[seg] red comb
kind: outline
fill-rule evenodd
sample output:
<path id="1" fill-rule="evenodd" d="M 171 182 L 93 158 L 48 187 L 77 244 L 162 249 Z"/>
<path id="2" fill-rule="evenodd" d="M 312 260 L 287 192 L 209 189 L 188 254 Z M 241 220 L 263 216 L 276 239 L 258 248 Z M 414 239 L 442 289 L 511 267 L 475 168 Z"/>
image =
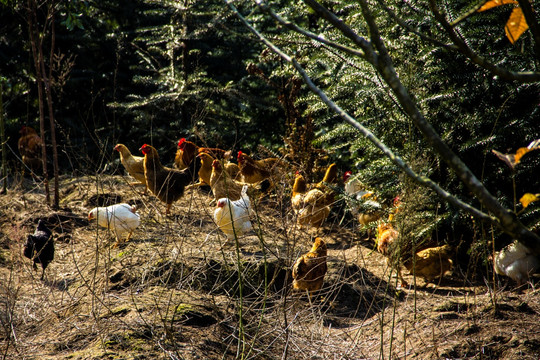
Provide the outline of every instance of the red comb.
<path id="1" fill-rule="evenodd" d="M 180 147 L 186 140 L 185 138 L 181 138 L 178 142 L 178 147 Z"/>
<path id="2" fill-rule="evenodd" d="M 352 176 L 352 171 L 346 171 L 343 176 L 343 179 L 345 182 L 348 178 Z"/>

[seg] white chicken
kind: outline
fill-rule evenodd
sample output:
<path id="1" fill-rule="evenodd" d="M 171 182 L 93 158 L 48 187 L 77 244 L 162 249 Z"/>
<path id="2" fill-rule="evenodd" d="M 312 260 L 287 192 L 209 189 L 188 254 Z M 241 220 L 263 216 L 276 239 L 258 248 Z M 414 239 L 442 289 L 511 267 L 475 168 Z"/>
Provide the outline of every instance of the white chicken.
<path id="1" fill-rule="evenodd" d="M 352 171 L 346 171 L 343 176 L 345 194 L 352 198 L 350 208 L 353 215 L 357 217 L 361 225 L 367 225 L 372 222 L 377 220 L 380 218 L 382 205 L 378 202 L 370 199 L 375 197 L 373 192 L 366 190 L 365 186 L 357 179 L 350 179 L 352 175 Z M 359 212 L 359 204 L 361 201 L 370 210 L 362 213 Z"/>
<path id="2" fill-rule="evenodd" d="M 519 287 L 526 282 L 530 275 L 536 272 L 540 267 L 540 261 L 538 257 L 534 255 L 530 249 L 516 240 L 504 248 L 499 252 L 495 252 L 494 263 L 494 269 L 497 274 L 507 276 L 516 281 Z"/>
<path id="3" fill-rule="evenodd" d="M 129 241 L 133 232 L 140 224 L 140 215 L 136 212 L 137 208 L 126 203 L 120 203 L 122 204 L 117 204 L 106 207 L 97 207 L 91 210 L 88 215 L 88 221 L 96 219 L 99 226 L 109 229 L 115 236 L 117 241 L 114 246 L 116 248 L 122 241 L 123 237 L 127 234 L 125 241 Z"/>
<path id="4" fill-rule="evenodd" d="M 249 219 L 250 204 L 250 200 L 247 194 L 248 185 L 244 185 L 242 189 L 240 200 L 232 201 L 228 198 L 220 198 L 217 202 L 217 207 L 214 212 L 214 219 L 220 229 L 224 232 L 228 239 L 234 239 L 236 233 L 237 237 L 241 236 L 252 229 L 252 225 Z"/>

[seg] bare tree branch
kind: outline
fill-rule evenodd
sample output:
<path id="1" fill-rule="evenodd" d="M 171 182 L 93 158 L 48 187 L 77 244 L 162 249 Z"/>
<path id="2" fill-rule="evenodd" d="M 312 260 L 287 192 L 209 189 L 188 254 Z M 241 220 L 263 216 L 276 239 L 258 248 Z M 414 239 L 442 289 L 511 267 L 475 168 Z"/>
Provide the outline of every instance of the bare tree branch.
<path id="1" fill-rule="evenodd" d="M 258 6 L 270 15 L 276 20 L 280 23 L 286 27 L 307 37 L 333 48 L 343 51 L 352 55 L 360 56 L 364 58 L 366 54 L 353 48 L 345 46 L 341 44 L 330 41 L 313 33 L 301 28 L 295 24 L 281 17 L 270 9 L 266 3 L 261 0 L 255 0 Z"/>
<path id="2" fill-rule="evenodd" d="M 409 32 L 416 35 L 420 38 L 428 42 L 432 43 L 436 46 L 447 49 L 452 50 L 457 50 L 457 46 L 453 45 L 446 44 L 438 40 L 428 36 L 421 32 L 416 30 L 402 19 L 396 15 L 396 13 L 385 4 L 383 0 L 376 0 L 379 4 L 389 15 L 396 23 Z"/>
<path id="3" fill-rule="evenodd" d="M 434 0 L 429 0 L 430 7 L 436 19 L 441 25 L 447 33 L 452 41 L 458 48 L 461 53 L 474 63 L 505 80 L 512 81 L 518 81 L 522 83 L 531 83 L 540 81 L 540 73 L 536 72 L 514 72 L 497 66 L 491 62 L 475 53 L 461 38 L 457 33 L 453 27 L 440 12 Z"/>
<path id="4" fill-rule="evenodd" d="M 532 34 L 534 41 L 534 49 L 537 60 L 537 65 L 540 60 L 540 26 L 537 21 L 535 13 L 533 9 L 529 0 L 517 0 L 522 11 L 524 15 L 528 26 Z"/>
<path id="5" fill-rule="evenodd" d="M 412 178 L 419 183 L 432 189 L 440 196 L 456 207 L 468 212 L 481 219 L 496 223 L 496 219 L 469 205 L 463 202 L 443 189 L 427 177 L 418 175 L 397 155 L 382 142 L 370 131 L 349 115 L 334 102 L 326 96 L 324 92 L 316 86 L 301 65 L 292 57 L 285 53 L 254 28 L 239 12 L 229 0 L 225 0 L 229 6 L 249 29 L 268 47 L 286 61 L 292 64 L 302 77 L 310 89 L 332 110 L 348 123 L 358 130 L 379 149 L 393 162 Z M 277 14 L 273 14 L 273 18 L 280 19 Z M 264 10 L 268 12 L 272 12 L 267 6 Z"/>
<path id="6" fill-rule="evenodd" d="M 295 59 L 286 54 L 269 41 L 253 27 L 249 23 L 238 11 L 229 0 L 224 0 L 248 28 L 270 48 L 285 60 L 291 63 L 302 76 L 308 85 L 328 106 L 345 120 L 359 130 L 394 162 L 417 181 L 431 188 L 447 201 L 483 219 L 492 221 L 504 231 L 521 241 L 540 255 L 540 238 L 528 229 L 517 219 L 516 215 L 501 205 L 489 192 L 457 155 L 452 152 L 422 115 L 398 77 L 374 19 L 365 0 L 360 0 L 363 14 L 370 31 L 372 43 L 367 42 L 364 38 L 359 36 L 340 19 L 314 0 L 304 0 L 315 12 L 328 21 L 361 48 L 366 53 L 364 58 L 374 66 L 394 93 L 400 104 L 432 147 L 448 164 L 461 180 L 489 211 L 494 214 L 495 218 L 488 215 L 462 202 L 449 194 L 429 179 L 417 176 L 406 164 L 372 134 L 347 114 L 327 97 L 312 81 Z M 378 51 L 378 55 L 373 48 L 372 44 Z"/>

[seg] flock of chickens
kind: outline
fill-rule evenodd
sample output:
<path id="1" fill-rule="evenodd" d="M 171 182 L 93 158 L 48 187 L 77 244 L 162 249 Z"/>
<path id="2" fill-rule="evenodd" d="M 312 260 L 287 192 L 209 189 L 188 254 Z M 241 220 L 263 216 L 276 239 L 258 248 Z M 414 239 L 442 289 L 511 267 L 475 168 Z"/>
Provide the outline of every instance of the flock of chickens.
<path id="1" fill-rule="evenodd" d="M 210 186 L 216 207 L 213 214 L 216 225 L 230 239 L 241 237 L 253 228 L 250 221 L 251 203 L 250 198 L 261 197 L 276 185 L 290 170 L 288 163 L 278 158 L 255 160 L 239 150 L 236 164 L 230 161 L 233 152 L 216 148 L 200 147 L 182 137 L 179 142 L 173 168 L 163 166 L 156 149 L 146 143 L 139 149 L 144 156 L 134 156 L 124 144 L 117 144 L 114 149 L 119 152 L 121 162 L 126 170 L 137 182 L 145 187 L 144 194 L 149 191 L 166 205 L 166 215 L 170 214 L 173 203 L 182 197 L 187 189 L 203 185 Z M 331 164 L 326 170 L 324 177 L 319 183 L 308 184 L 301 173 L 296 172 L 290 200 L 297 222 L 300 226 L 319 229 L 327 218 L 335 201 L 339 184 L 343 181 L 342 192 L 356 203 L 361 202 L 368 204 L 371 211 L 361 213 L 358 207 L 353 205 L 351 211 L 363 226 L 378 221 L 378 232 L 375 238 L 377 250 L 385 256 L 389 265 L 396 269 L 402 286 L 408 286 L 399 269 L 403 266 L 429 283 L 452 270 L 451 247 L 447 245 L 425 249 L 416 253 L 412 258 L 405 260 L 396 255 L 392 246 L 399 237 L 399 232 L 393 226 L 393 215 L 400 210 L 399 196 L 395 200 L 388 220 L 382 220 L 383 211 L 373 192 L 367 191 L 359 181 L 352 178 L 352 173 L 348 171 L 340 178 L 336 164 Z M 327 268 L 327 247 L 322 237 L 315 237 L 312 250 L 297 259 L 292 268 L 293 288 L 307 291 L 310 296 L 322 287 Z M 105 207 L 96 207 L 89 212 L 88 219 L 97 221 L 98 225 L 108 229 L 116 238 L 115 247 L 124 241 L 128 241 L 141 221 L 136 207 L 123 203 Z M 540 260 L 520 243 L 515 242 L 493 256 L 495 272 L 511 277 L 521 286 L 540 266 Z M 47 265 L 54 259 L 54 244 L 51 232 L 41 219 L 34 234 L 28 235 L 23 255 L 42 265 L 42 279 Z M 37 133 L 24 126 L 19 141 L 19 150 L 25 163 L 30 166 L 29 158 L 39 157 L 41 142 L 36 139 Z"/>

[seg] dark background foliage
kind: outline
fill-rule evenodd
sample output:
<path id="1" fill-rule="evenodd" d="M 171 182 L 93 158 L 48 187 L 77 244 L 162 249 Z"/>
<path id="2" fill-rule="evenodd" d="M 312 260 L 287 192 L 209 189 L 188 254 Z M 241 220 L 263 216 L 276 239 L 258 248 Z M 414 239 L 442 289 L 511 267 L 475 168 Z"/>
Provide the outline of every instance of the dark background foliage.
<path id="1" fill-rule="evenodd" d="M 414 209 L 425 209 L 406 216 L 419 235 L 437 229 L 443 240 L 457 243 L 478 233 L 470 219 L 440 201 L 429 190 L 416 190 L 416 184 L 405 180 L 397 169 L 372 145 L 332 113 L 302 85 L 295 73 L 254 38 L 220 0 L 160 2 L 138 1 L 60 2 L 56 4 L 56 60 L 46 64 L 54 69 L 54 104 L 62 173 L 85 173 L 99 171 L 116 157 L 112 149 L 117 142 L 125 143 L 135 155 L 144 142 L 158 147 L 164 163 L 172 162 L 178 139 L 184 137 L 203 145 L 231 148 L 267 156 L 258 145 L 278 154 L 287 155 L 292 163 L 306 171 L 336 161 L 342 171 L 351 170 L 387 203 L 397 195 L 408 197 Z M 537 175 L 539 157 L 531 154 L 513 172 L 491 153 L 492 148 L 509 153 L 539 137 L 540 93 L 538 84 L 521 84 L 504 81 L 471 64 L 463 57 L 419 38 L 399 26 L 381 9 L 374 7 L 380 27 L 403 83 L 407 86 L 427 118 L 450 146 L 503 204 L 512 209 L 517 198 L 526 192 L 537 192 L 540 180 Z M 429 147 L 399 107 L 375 72 L 365 62 L 337 53 L 279 27 L 248 3 L 238 6 L 261 31 L 304 64 L 312 77 L 337 103 L 413 165 L 416 171 L 429 176 L 453 194 L 477 206 L 468 192 Z M 21 125 L 38 127 L 38 107 L 34 71 L 29 42 L 25 2 L 6 2 L 0 10 L 0 72 L 4 85 L 4 98 L 11 169 L 18 169 L 16 143 Z M 535 69 L 531 35 L 527 31 L 514 46 L 504 37 L 503 26 L 511 8 L 501 7 L 472 17 L 460 28 L 461 34 L 478 53 L 492 55 L 494 62 L 514 70 Z M 409 1 L 405 7 L 399 1 L 388 5 L 411 26 L 442 42 L 449 41 L 434 22 L 424 1 Z M 330 39 L 352 45 L 342 35 L 314 16 L 302 5 L 282 0 L 271 5 L 285 17 Z M 343 1 L 326 4 L 361 34 L 367 33 L 356 2 Z M 452 2 L 443 9 L 451 16 L 457 16 L 467 10 L 468 2 Z M 533 229 L 538 227 L 537 212 L 533 206 L 520 216 Z M 50 49 L 50 33 L 44 32 L 44 49 Z M 42 24 L 46 12 L 42 9 L 37 20 Z"/>

